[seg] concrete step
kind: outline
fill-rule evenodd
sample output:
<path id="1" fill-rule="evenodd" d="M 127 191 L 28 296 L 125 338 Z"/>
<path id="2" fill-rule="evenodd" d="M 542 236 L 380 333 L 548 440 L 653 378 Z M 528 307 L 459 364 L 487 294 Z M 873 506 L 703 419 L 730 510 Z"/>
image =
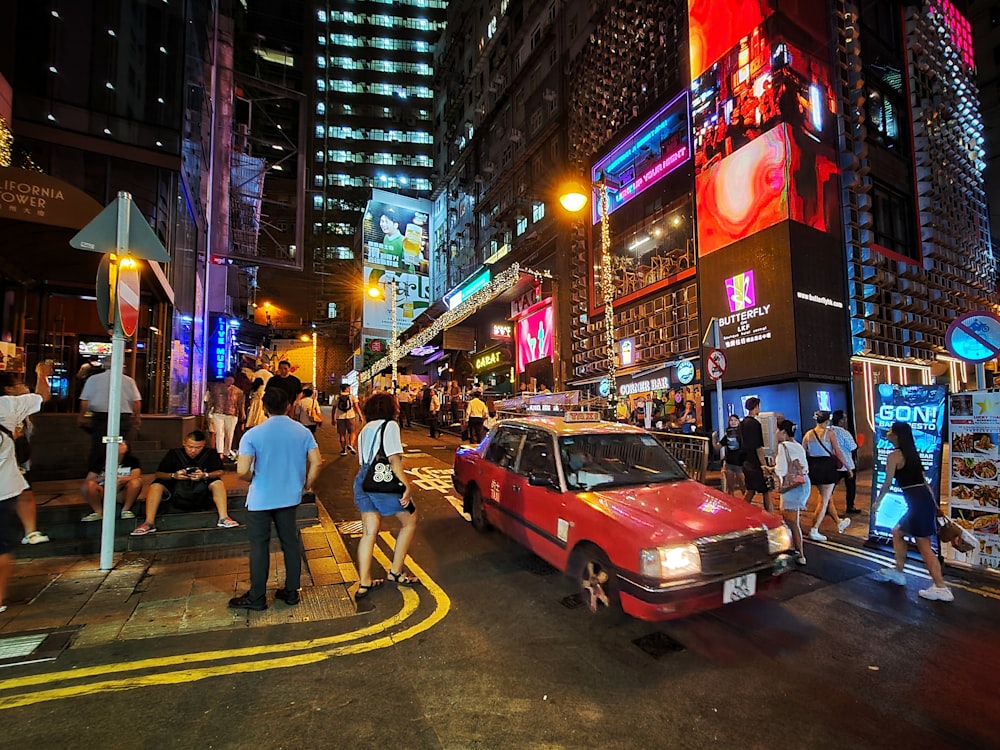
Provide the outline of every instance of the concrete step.
<path id="1" fill-rule="evenodd" d="M 228 514 L 241 524 L 240 528 L 224 529 L 217 527 L 218 515 L 213 511 L 185 513 L 164 513 L 157 516 L 157 532 L 141 537 L 133 537 L 129 534 L 142 521 L 143 513 L 137 511 L 137 519 L 115 519 L 115 551 L 196 547 L 246 541 L 246 509 L 231 506 Z M 92 554 L 100 551 L 102 522 L 83 522 L 79 520 L 88 509 L 84 506 L 74 506 L 57 509 L 64 514 L 62 523 L 51 523 L 56 514 L 51 512 L 39 518 L 39 529 L 50 537 L 51 542 L 34 545 L 18 545 L 15 554 L 20 557 L 31 558 Z M 318 510 L 315 503 L 302 503 L 297 509 L 297 522 L 300 528 L 318 523 Z"/>

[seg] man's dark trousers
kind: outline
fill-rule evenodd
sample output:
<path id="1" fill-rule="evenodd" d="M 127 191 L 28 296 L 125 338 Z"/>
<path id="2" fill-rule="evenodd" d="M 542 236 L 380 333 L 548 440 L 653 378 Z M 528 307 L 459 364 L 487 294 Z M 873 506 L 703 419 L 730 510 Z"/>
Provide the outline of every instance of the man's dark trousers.
<path id="1" fill-rule="evenodd" d="M 301 574 L 301 558 L 296 520 L 296 506 L 267 510 L 247 511 L 247 526 L 250 545 L 250 567 L 251 583 L 249 595 L 254 602 L 266 602 L 266 592 L 269 575 L 271 525 L 273 520 L 283 553 L 285 569 L 285 590 L 292 592 L 299 590 Z"/>

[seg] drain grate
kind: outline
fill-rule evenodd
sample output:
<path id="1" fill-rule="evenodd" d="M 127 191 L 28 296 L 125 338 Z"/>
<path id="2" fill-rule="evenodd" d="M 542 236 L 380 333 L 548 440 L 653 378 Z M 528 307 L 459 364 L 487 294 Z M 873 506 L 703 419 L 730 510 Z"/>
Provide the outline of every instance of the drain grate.
<path id="1" fill-rule="evenodd" d="M 363 524 L 361 520 L 357 520 L 355 521 L 342 522 L 336 524 L 336 528 L 342 535 L 359 536 L 363 533 Z"/>
<path id="2" fill-rule="evenodd" d="M 59 630 L 34 631 L 26 633 L 14 634 L 0 639 L 0 667 L 8 667 L 54 660 L 68 646 L 73 634 L 80 628 L 74 627 L 69 629 Z"/>
<path id="3" fill-rule="evenodd" d="M 585 601 L 582 592 L 580 592 L 564 597 L 560 601 L 561 604 L 568 609 L 575 609 L 585 605 Z"/>
<path id="4" fill-rule="evenodd" d="M 631 641 L 643 651 L 656 659 L 660 658 L 667 655 L 680 652 L 685 650 L 685 646 L 661 632 L 654 632 Z"/>

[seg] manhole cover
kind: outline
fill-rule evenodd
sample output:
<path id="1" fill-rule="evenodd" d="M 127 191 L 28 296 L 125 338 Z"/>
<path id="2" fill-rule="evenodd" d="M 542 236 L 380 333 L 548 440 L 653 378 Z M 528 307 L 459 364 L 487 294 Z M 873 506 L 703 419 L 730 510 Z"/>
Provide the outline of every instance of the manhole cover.
<path id="1" fill-rule="evenodd" d="M 646 653 L 656 659 L 660 658 L 667 655 L 685 650 L 683 645 L 661 632 L 654 632 L 634 640 L 633 643 Z"/>

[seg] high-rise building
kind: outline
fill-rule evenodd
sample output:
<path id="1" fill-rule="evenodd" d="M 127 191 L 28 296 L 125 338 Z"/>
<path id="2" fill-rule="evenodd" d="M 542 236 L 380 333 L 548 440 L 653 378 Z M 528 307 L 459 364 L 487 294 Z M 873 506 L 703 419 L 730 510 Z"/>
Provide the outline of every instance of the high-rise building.
<path id="1" fill-rule="evenodd" d="M 445 0 L 370 0 L 348 4 L 333 2 L 312 3 L 307 26 L 306 92 L 309 102 L 308 146 L 305 150 L 306 169 L 305 241 L 310 272 L 317 277 L 313 314 L 315 320 L 326 319 L 332 302 L 339 318 L 360 319 L 361 286 L 355 237 L 373 188 L 418 198 L 429 198 L 432 190 L 434 91 L 433 46 L 445 25 Z"/>

